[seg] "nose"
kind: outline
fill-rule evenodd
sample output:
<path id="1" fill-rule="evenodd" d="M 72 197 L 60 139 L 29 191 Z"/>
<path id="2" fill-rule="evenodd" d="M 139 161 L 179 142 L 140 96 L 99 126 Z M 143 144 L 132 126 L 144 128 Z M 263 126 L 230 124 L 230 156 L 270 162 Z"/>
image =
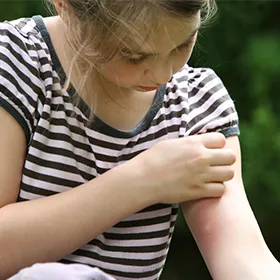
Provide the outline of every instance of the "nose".
<path id="1" fill-rule="evenodd" d="M 167 83 L 171 78 L 173 74 L 173 62 L 171 59 L 168 59 L 164 60 L 158 60 L 151 64 L 149 68 L 145 70 L 145 73 L 149 80 L 150 80 L 155 84 L 159 84 L 161 85 Z"/>

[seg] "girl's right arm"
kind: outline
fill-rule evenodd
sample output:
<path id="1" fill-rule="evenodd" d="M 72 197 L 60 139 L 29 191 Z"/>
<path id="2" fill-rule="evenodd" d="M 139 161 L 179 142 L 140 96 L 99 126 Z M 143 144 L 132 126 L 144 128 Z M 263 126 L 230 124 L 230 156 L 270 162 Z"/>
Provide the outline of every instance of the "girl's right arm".
<path id="1" fill-rule="evenodd" d="M 150 205 L 158 203 L 176 203 L 197 198 L 222 196 L 224 189 L 223 182 L 232 178 L 233 173 L 230 165 L 235 161 L 235 155 L 229 150 L 223 149 L 225 138 L 219 133 L 162 141 L 133 159 L 80 186 L 65 192 L 36 200 L 16 203 L 26 151 L 26 143 L 23 131 L 19 125 L 5 110 L 0 108 L 0 155 L 0 279 L 5 279 L 14 274 L 19 270 L 34 263 L 56 261 L 71 253 L 126 217 Z"/>
<path id="2" fill-rule="evenodd" d="M 137 183 L 139 179 L 135 177 L 133 172 L 128 173 L 122 167 L 111 170 L 104 176 L 99 177 L 70 191 L 33 201 L 16 203 L 21 179 L 26 149 L 25 136 L 21 127 L 5 110 L 0 107 L 0 129 L 1 133 L 0 142 L 0 208 L 0 263 L 0 279 L 5 279 L 15 273 L 20 269 L 36 262 L 45 262 L 56 261 L 80 247 L 102 232 L 127 216 L 153 203 L 152 196 L 145 195 Z"/>

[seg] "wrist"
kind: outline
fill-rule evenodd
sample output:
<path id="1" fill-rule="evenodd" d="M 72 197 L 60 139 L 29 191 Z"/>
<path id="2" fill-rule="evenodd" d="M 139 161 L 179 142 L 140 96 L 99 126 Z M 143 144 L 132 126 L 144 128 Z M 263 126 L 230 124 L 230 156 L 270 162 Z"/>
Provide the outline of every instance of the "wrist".
<path id="1" fill-rule="evenodd" d="M 151 185 L 147 183 L 147 180 L 143 169 L 138 165 L 131 162 L 127 162 L 116 167 L 107 172 L 115 186 L 119 186 L 113 190 L 119 194 L 119 192 L 124 193 L 126 197 L 134 203 L 137 208 L 142 209 L 151 205 L 158 203 L 157 198 L 153 189 Z"/>

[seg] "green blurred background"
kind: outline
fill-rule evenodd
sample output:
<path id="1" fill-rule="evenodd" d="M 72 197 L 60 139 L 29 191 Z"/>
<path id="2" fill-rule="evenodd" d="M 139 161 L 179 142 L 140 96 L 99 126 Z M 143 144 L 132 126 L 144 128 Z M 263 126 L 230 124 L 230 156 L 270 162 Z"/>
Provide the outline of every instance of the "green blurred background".
<path id="1" fill-rule="evenodd" d="M 219 11 L 214 21 L 208 26 L 203 29 L 199 38 L 199 42 L 190 64 L 196 66 L 205 66 L 213 68 L 222 79 L 235 102 L 239 114 L 241 134 L 240 138 L 243 155 L 243 175 L 248 197 L 261 228 L 266 241 L 269 247 L 278 260 L 280 260 L 280 228 L 279 224 L 280 208 L 280 112 L 280 19 L 280 1 L 225 1 L 218 1 Z M 166 267 L 163 273 L 162 280 L 207 280 L 211 279 L 194 241 L 181 215 L 178 220 Z M 36 14 L 47 15 L 47 10 L 40 0 L 0 0 L 0 21 L 29 16 Z"/>

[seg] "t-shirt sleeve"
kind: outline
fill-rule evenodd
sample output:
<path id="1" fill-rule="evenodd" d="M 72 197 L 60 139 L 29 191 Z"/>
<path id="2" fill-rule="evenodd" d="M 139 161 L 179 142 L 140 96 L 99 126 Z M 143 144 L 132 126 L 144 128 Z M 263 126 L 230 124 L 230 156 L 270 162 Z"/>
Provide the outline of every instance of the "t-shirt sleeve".
<path id="1" fill-rule="evenodd" d="M 34 129 L 38 112 L 39 96 L 42 96 L 43 87 L 38 68 L 38 64 L 34 47 L 26 37 L 22 34 L 13 26 L 5 22 L 0 24 L 0 105 L 15 118 L 24 130 L 27 142 L 29 144 Z"/>
<path id="2" fill-rule="evenodd" d="M 189 105 L 188 124 L 188 135 L 200 134 L 210 132 L 219 132 L 223 134 L 227 137 L 241 134 L 240 133 L 238 123 L 238 115 L 233 101 L 221 80 L 212 69 L 204 68 L 192 68 L 190 67 L 188 71 L 188 101 Z"/>

